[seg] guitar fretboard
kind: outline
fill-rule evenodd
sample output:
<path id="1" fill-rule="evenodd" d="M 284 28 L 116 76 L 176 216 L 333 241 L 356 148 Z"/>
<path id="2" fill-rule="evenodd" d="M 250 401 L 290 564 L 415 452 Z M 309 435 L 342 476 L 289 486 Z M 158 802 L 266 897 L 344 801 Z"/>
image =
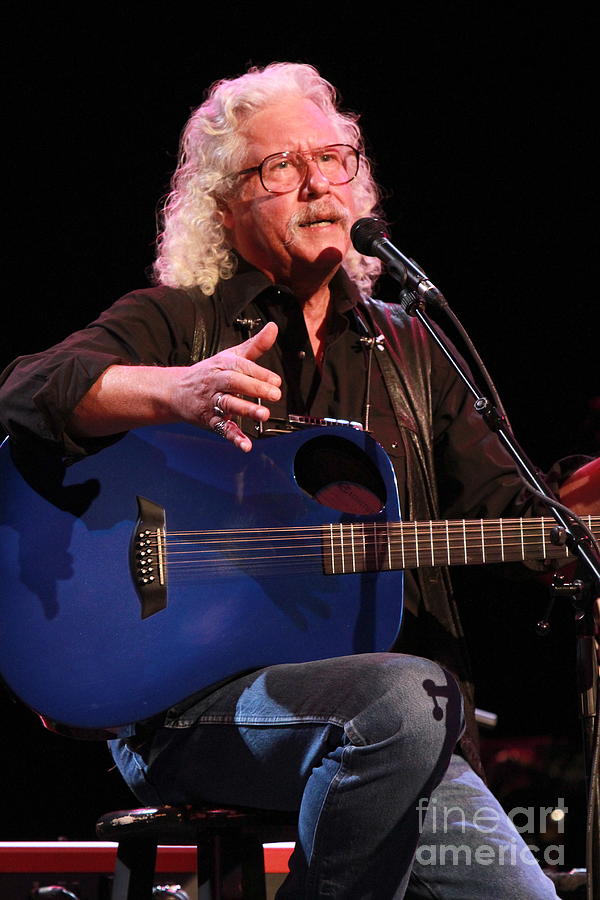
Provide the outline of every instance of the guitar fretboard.
<path id="1" fill-rule="evenodd" d="M 570 554 L 567 548 L 552 542 L 552 535 L 557 523 L 552 517 L 525 519 L 465 520 L 395 523 L 363 523 L 333 524 L 324 528 L 323 545 L 324 569 L 326 574 L 337 574 L 392 570 L 430 566 L 489 564 L 530 559 L 567 558 Z M 582 519 L 597 540 L 600 535 L 600 517 L 587 516 Z"/>

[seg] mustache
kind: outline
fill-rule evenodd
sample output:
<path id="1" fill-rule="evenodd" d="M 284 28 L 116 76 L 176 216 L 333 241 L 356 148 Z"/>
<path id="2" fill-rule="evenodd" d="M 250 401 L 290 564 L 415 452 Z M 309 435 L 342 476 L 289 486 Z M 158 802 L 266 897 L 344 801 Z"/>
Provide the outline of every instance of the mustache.
<path id="1" fill-rule="evenodd" d="M 288 235 L 286 245 L 293 244 L 302 227 L 318 221 L 329 220 L 339 223 L 342 227 L 349 228 L 350 220 L 350 212 L 343 204 L 331 199 L 323 199 L 308 203 L 292 215 L 288 223 Z"/>

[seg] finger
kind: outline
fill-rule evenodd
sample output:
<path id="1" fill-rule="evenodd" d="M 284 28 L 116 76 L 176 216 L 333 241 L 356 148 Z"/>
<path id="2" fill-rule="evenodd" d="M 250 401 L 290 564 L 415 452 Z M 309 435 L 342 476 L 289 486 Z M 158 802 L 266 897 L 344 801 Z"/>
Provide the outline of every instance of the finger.
<path id="1" fill-rule="evenodd" d="M 270 416 L 270 411 L 268 407 L 235 395 L 226 393 L 218 395 L 219 403 L 213 407 L 215 414 L 221 414 L 217 411 L 221 409 L 224 417 L 233 417 L 238 416 L 249 417 L 258 421 L 266 421 Z"/>
<path id="2" fill-rule="evenodd" d="M 268 322 L 258 333 L 242 343 L 232 348 L 233 352 L 249 360 L 255 360 L 272 347 L 276 340 L 278 332 L 278 326 L 273 322 Z"/>
<path id="3" fill-rule="evenodd" d="M 221 417 L 213 417 L 209 423 L 213 431 L 218 423 L 224 422 L 224 427 L 217 433 L 225 439 L 244 452 L 249 452 L 252 448 L 252 442 L 248 436 L 240 430 L 236 423 L 230 419 L 223 420 Z"/>
<path id="4" fill-rule="evenodd" d="M 242 370 L 247 366 L 255 366 L 255 364 L 240 359 L 241 369 L 227 369 L 221 371 L 218 382 L 222 393 L 234 395 L 241 394 L 251 398 L 257 397 L 265 401 L 278 401 L 281 397 L 281 391 L 279 387 L 281 380 L 278 376 L 268 370 L 261 370 L 257 373 L 254 368 L 248 373 Z M 261 372 L 265 372 L 265 376 L 263 378 Z"/>

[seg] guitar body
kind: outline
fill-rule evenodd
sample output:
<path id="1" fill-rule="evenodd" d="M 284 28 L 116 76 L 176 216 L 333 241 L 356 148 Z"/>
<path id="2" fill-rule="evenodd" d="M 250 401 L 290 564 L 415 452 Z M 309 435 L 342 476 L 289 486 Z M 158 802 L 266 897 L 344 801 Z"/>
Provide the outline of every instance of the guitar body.
<path id="1" fill-rule="evenodd" d="M 395 522 L 400 518 L 393 466 L 380 446 L 365 434 L 340 425 L 256 440 L 252 452 L 245 455 L 211 433 L 188 426 L 163 426 L 133 431 L 111 447 L 68 468 L 42 460 L 14 458 L 8 441 L 0 452 L 0 623 L 0 673 L 12 692 L 46 719 L 77 730 L 113 729 L 156 714 L 202 688 L 256 667 L 388 649 L 399 630 L 402 602 L 402 572 L 324 575 L 320 532 L 310 540 L 310 560 L 305 540 L 277 540 L 277 528 L 299 530 L 340 522 Z M 180 549 L 168 550 L 165 572 L 165 603 L 144 609 L 132 573 L 130 545 L 136 534 L 139 496 L 164 509 L 167 534 L 182 533 Z M 248 555 L 245 543 L 227 534 L 249 529 L 260 538 Z M 343 512 L 316 500 L 343 497 L 342 509 L 364 508 L 367 513 Z M 189 565 L 188 548 L 193 548 L 195 563 Z"/>

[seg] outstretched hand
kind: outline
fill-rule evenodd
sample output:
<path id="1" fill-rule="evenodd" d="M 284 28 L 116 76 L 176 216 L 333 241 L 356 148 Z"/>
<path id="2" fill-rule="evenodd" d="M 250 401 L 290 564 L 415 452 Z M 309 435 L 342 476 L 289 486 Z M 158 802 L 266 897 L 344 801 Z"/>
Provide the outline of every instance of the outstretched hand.
<path id="1" fill-rule="evenodd" d="M 255 362 L 274 345 L 278 330 L 275 323 L 267 323 L 258 333 L 244 342 L 181 370 L 173 391 L 171 400 L 173 408 L 183 421 L 212 427 L 245 453 L 252 448 L 252 442 L 233 421 L 233 417 L 244 416 L 262 423 L 269 418 L 270 410 L 261 401 L 278 401 L 281 396 L 279 376 Z"/>

